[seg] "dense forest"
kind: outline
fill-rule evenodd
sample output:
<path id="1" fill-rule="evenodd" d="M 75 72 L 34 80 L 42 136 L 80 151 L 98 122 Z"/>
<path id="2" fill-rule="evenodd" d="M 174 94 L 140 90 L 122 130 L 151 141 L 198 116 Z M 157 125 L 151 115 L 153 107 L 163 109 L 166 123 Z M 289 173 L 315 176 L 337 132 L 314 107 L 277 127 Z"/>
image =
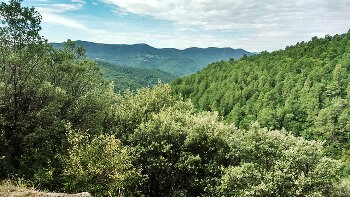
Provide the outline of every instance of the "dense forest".
<path id="1" fill-rule="evenodd" d="M 332 36 L 327 35 L 323 38 L 314 37 L 311 41 L 298 43 L 283 50 L 270 53 L 266 52 L 236 61 L 218 62 L 211 65 L 194 75 L 176 80 L 171 84 L 174 91 L 180 93 L 186 98 L 190 98 L 197 108 L 207 111 L 218 111 L 220 116 L 224 117 L 227 122 L 233 123 L 239 128 L 248 129 L 252 121 L 257 121 L 263 127 L 274 129 L 285 129 L 294 135 L 325 142 L 330 155 L 337 157 L 342 155 L 348 157 L 350 146 L 350 32 L 345 34 Z"/>
<path id="2" fill-rule="evenodd" d="M 106 62 L 112 64 L 126 67 L 139 68 L 153 70 L 158 69 L 178 77 L 194 73 L 206 66 L 210 63 L 223 60 L 228 60 L 231 58 L 239 59 L 245 55 L 251 55 L 253 54 L 242 49 L 222 48 L 217 48 L 213 47 L 209 48 L 198 48 L 194 47 L 182 50 L 171 48 L 165 48 L 161 49 L 155 48 L 146 44 L 125 45 L 123 44 L 107 44 L 95 43 L 84 41 L 76 41 L 75 43 L 79 46 L 83 46 L 86 50 L 86 55 L 93 60 Z M 62 47 L 64 43 L 50 43 L 57 49 Z"/>
<path id="3" fill-rule="evenodd" d="M 41 15 L 33 8 L 21 7 L 21 0 L 11 0 L 0 5 L 0 89 L 0 180 L 11 180 L 24 182 L 29 185 L 47 191 L 57 191 L 71 193 L 86 191 L 96 196 L 340 196 L 350 196 L 350 188 L 349 169 L 345 162 L 329 154 L 321 142 L 309 140 L 289 134 L 288 130 L 295 134 L 306 133 L 304 122 L 288 121 L 296 127 L 286 127 L 287 131 L 271 124 L 266 129 L 266 123 L 259 120 L 246 126 L 239 121 L 238 128 L 231 122 L 222 120 L 223 111 L 219 109 L 220 113 L 203 111 L 199 112 L 191 102 L 175 95 L 169 85 L 161 84 L 154 88 L 143 88 L 134 92 L 116 93 L 112 84 L 104 80 L 102 73 L 96 62 L 87 59 L 82 48 L 68 40 L 61 49 L 54 49 L 40 34 Z M 272 65 L 263 63 L 282 58 L 280 66 L 275 64 L 276 69 L 284 64 L 284 76 L 299 78 L 301 72 L 308 76 L 304 69 L 318 68 L 319 72 L 315 72 L 309 82 L 328 80 L 338 84 L 325 84 L 326 95 L 321 94 L 322 103 L 328 103 L 326 110 L 317 124 L 340 122 L 339 109 L 345 109 L 349 100 L 344 92 L 343 75 L 347 73 L 347 68 L 341 59 L 340 51 L 346 51 L 346 44 L 337 45 L 347 39 L 348 35 L 344 35 L 315 40 L 309 43 L 303 43 L 288 50 L 246 58 L 237 62 L 232 62 L 213 64 L 199 74 L 173 83 L 180 84 L 213 69 L 227 69 L 227 72 L 221 72 L 223 76 L 236 78 L 242 90 L 236 93 L 241 96 L 245 86 L 256 85 L 250 77 L 253 72 L 248 72 L 250 67 L 257 72 L 266 68 L 265 77 L 260 79 L 267 89 L 278 86 L 278 82 L 272 83 L 277 73 L 269 75 L 267 67 L 273 72 Z M 188 94 L 198 86 L 209 88 L 209 84 L 198 81 L 189 86 L 174 85 L 176 90 L 181 89 Z M 312 49 L 318 42 L 325 61 L 313 59 Z M 284 104 L 283 100 L 273 100 L 269 98 L 278 94 L 272 94 L 263 101 L 257 100 L 256 105 L 277 103 Z M 287 93 L 294 93 L 296 97 L 300 95 L 292 89 L 299 85 L 292 82 L 301 80 L 285 80 L 285 85 L 291 89 Z M 287 102 L 292 110 L 302 109 L 294 97 Z M 293 64 L 293 69 L 283 62 L 292 61 L 298 57 L 301 64 Z M 258 115 L 272 121 L 273 111 L 265 110 L 266 115 Z M 228 72 L 231 68 L 247 69 L 247 73 Z M 217 76 L 215 72 L 205 76 L 208 82 Z M 311 105 L 314 97 L 309 96 L 307 100 Z M 322 73 L 329 74 L 329 78 L 323 79 Z M 254 116 L 241 114 L 243 118 Z M 337 134 L 335 140 L 343 139 Z M 334 112 L 332 106 L 339 106 Z M 306 60 L 306 56 L 310 56 L 310 62 Z M 260 66 L 256 63 L 261 58 Z M 225 86 L 215 89 L 220 91 Z M 243 103 L 240 110 L 245 110 Z M 227 115 L 233 119 L 237 116 Z M 318 50 L 314 54 L 318 58 Z M 289 58 L 283 58 L 282 54 Z"/>
<path id="4" fill-rule="evenodd" d="M 134 91 L 143 87 L 152 87 L 158 84 L 159 82 L 166 83 L 176 78 L 176 77 L 170 74 L 158 69 L 148 69 L 136 68 L 120 66 L 101 61 L 97 61 L 98 65 L 101 68 L 103 75 L 106 79 L 114 82 L 114 90 L 118 92 L 122 92 L 127 90 Z"/>

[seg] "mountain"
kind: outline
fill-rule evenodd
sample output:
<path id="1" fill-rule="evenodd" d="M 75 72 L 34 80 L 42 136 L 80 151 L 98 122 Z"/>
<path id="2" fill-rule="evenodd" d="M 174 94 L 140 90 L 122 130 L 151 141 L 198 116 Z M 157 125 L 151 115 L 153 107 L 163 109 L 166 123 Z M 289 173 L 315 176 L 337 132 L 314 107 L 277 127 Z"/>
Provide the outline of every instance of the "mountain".
<path id="1" fill-rule="evenodd" d="M 175 76 L 158 69 L 146 69 L 138 68 L 126 67 L 115 65 L 105 62 L 98 61 L 98 64 L 106 78 L 114 82 L 115 90 L 118 91 L 123 91 L 127 89 L 134 90 L 138 89 L 142 87 L 148 87 L 146 86 L 152 87 L 158 84 L 159 81 L 166 83 L 176 78 Z"/>
<path id="2" fill-rule="evenodd" d="M 245 55 L 249 56 L 254 54 L 241 49 L 223 48 L 190 48 L 182 50 L 171 48 L 158 49 L 145 44 L 126 45 L 122 44 L 104 44 L 82 41 L 76 41 L 76 46 L 83 46 L 86 50 L 88 57 L 95 60 L 108 62 L 109 63 L 128 67 L 152 69 L 158 69 L 169 73 L 176 76 L 182 76 L 194 73 L 206 66 L 210 63 L 223 60 L 229 60 L 230 58 L 239 59 Z M 64 43 L 51 43 L 56 48 L 60 48 Z"/>
<path id="3" fill-rule="evenodd" d="M 350 147 L 350 44 L 350 33 L 332 36 L 327 35 L 323 38 L 314 37 L 311 41 L 298 43 L 285 49 L 269 53 L 265 52 L 250 57 L 246 57 L 239 60 L 213 63 L 196 74 L 175 80 L 172 84 L 173 91 L 180 93 L 185 97 L 190 99 L 200 110 L 218 111 L 220 115 L 224 117 L 227 122 L 233 122 L 238 128 L 249 128 L 252 122 L 257 121 L 261 126 L 273 129 L 280 129 L 284 128 L 295 135 L 317 140 L 325 141 L 325 143 L 334 154 L 341 154 L 341 147 L 348 151 Z"/>

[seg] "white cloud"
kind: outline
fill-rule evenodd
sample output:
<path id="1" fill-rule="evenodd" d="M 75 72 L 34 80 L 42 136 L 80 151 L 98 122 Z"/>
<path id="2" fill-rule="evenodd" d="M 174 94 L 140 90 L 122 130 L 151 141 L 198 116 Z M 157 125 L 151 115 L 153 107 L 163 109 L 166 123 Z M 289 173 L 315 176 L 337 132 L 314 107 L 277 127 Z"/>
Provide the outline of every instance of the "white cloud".
<path id="1" fill-rule="evenodd" d="M 62 4 L 53 4 L 52 3 L 51 8 L 57 11 L 58 12 L 65 12 L 69 11 L 80 10 L 82 8 L 83 4 L 66 4 L 60 3 Z"/>
<path id="2" fill-rule="evenodd" d="M 245 27 L 260 27 L 278 25 L 288 26 L 302 20 L 309 20 L 318 22 L 319 18 L 333 20 L 339 19 L 340 16 L 350 16 L 349 7 L 350 9 L 350 1 L 346 0 L 257 0 L 179 0 L 175 1 L 171 0 L 164 0 L 160 1 L 156 0 L 127 0 L 102 0 L 106 3 L 115 5 L 129 12 L 142 15 L 152 16 L 156 18 L 169 20 L 186 25 L 199 25 L 206 29 L 232 29 Z"/>
<path id="3" fill-rule="evenodd" d="M 43 19 L 42 19 L 44 23 L 52 23 L 57 24 L 68 27 L 73 28 L 84 30 L 88 30 L 88 28 L 84 25 L 83 24 L 76 21 L 67 17 L 53 13 L 47 12 L 41 12 Z"/>
<path id="4" fill-rule="evenodd" d="M 73 3 L 86 4 L 86 1 L 84 0 L 71 0 L 72 4 Z"/>
<path id="5" fill-rule="evenodd" d="M 50 2 L 52 2 L 52 0 L 34 0 L 37 2 L 45 3 Z"/>
<path id="6" fill-rule="evenodd" d="M 64 13 L 72 11 L 80 10 L 84 5 L 86 1 L 80 0 L 71 0 L 72 4 L 60 3 L 46 4 L 42 4 L 36 8 L 40 13 L 42 16 L 42 21 L 45 23 L 50 23 L 57 24 L 68 27 L 83 30 L 88 30 L 88 28 L 80 22 L 77 21 L 71 18 L 64 16 Z"/>
<path id="7" fill-rule="evenodd" d="M 104 2 L 116 6 L 116 9 L 135 14 L 150 16 L 159 19 L 173 21 L 179 28 L 194 27 L 199 28 L 204 31 L 208 30 L 236 32 L 247 32 L 240 40 L 250 40 L 242 47 L 253 48 L 254 44 L 257 50 L 263 49 L 272 50 L 282 48 L 287 45 L 293 44 L 298 41 L 310 39 L 314 35 L 332 34 L 346 32 L 350 27 L 350 0 L 244 0 L 161 0 L 101 0 Z M 265 46 L 256 47 L 257 43 Z"/>

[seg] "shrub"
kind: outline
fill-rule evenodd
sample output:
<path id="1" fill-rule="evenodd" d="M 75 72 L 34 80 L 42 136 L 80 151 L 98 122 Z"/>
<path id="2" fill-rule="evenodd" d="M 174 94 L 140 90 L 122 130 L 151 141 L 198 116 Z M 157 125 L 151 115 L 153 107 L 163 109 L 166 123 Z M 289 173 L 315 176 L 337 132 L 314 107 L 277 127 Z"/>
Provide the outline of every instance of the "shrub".
<path id="1" fill-rule="evenodd" d="M 93 137 L 70 131 L 68 137 L 70 145 L 68 156 L 63 158 L 64 162 L 64 172 L 65 182 L 64 186 L 66 191 L 75 193 L 83 191 L 91 192 L 95 196 L 128 196 L 139 192 L 137 188 L 142 182 L 143 178 L 140 173 L 139 169 L 136 169 L 131 163 L 133 159 L 132 152 L 129 148 L 122 146 L 121 142 L 112 135 L 101 135 Z"/>

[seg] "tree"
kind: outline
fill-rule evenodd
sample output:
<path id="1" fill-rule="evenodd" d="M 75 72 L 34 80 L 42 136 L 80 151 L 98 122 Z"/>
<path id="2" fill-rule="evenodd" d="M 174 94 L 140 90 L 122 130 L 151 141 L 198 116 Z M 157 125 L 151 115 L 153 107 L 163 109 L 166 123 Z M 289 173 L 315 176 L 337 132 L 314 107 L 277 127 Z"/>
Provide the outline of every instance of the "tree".
<path id="1" fill-rule="evenodd" d="M 0 8 L 0 19 L 3 26 L 0 28 L 1 38 L 1 42 L 2 46 L 8 46 L 14 48 L 21 48 L 39 43 L 44 41 L 42 37 L 38 34 L 41 29 L 40 22 L 41 24 L 41 17 L 39 13 L 33 8 L 22 7 L 21 4 L 22 0 L 10 0 L 8 4 L 2 2 Z"/>
<path id="2" fill-rule="evenodd" d="M 66 124 L 71 123 L 73 129 L 84 129 L 83 125 L 94 125 L 95 131 L 101 133 L 109 129 L 109 125 L 104 123 L 110 116 L 106 112 L 109 107 L 106 103 L 114 103 L 117 98 L 107 95 L 114 91 L 103 79 L 101 72 L 95 63 L 85 58 L 80 58 L 82 54 L 73 47 L 66 47 L 60 50 L 55 50 L 39 35 L 40 25 L 40 15 L 32 8 L 21 7 L 21 1 L 13 0 L 8 3 L 1 3 L 0 10 L 2 23 L 0 35 L 0 85 L 0 115 L 1 119 L 0 126 L 0 142 L 2 142 L 0 153 L 1 160 L 0 165 L 0 178 L 9 177 L 16 175 L 33 180 L 39 178 L 43 169 L 54 172 L 51 178 L 61 173 L 61 163 L 56 155 L 66 152 L 67 139 L 65 135 L 66 131 Z M 50 189 L 62 187 L 59 179 L 41 186 Z M 98 114 L 99 118 L 93 119 L 90 113 L 81 113 L 82 108 L 87 109 L 88 104 L 91 113 Z M 87 104 L 87 96 L 90 100 Z"/>
<path id="3" fill-rule="evenodd" d="M 37 82 L 32 79 L 34 75 L 44 79 L 43 74 L 46 68 L 39 68 L 37 64 L 44 64 L 47 52 L 39 33 L 41 16 L 32 8 L 25 8 L 21 7 L 21 1 L 17 0 L 12 0 L 7 4 L 1 2 L 0 9 L 0 18 L 2 25 L 0 28 L 0 68 L 1 72 L 0 76 L 2 85 L 1 94 L 2 103 L 1 110 L 3 121 L 1 122 L 0 129 L 3 134 L 4 142 L 6 146 L 4 150 L 5 157 L 4 161 L 14 168 L 18 168 L 20 164 L 16 158 L 22 151 L 17 147 L 20 143 L 23 133 L 21 131 L 28 123 L 20 120 L 29 116 L 29 111 L 30 105 L 28 99 L 32 93 L 29 87 L 40 86 Z M 36 55 L 41 53 L 40 57 Z M 38 47 L 39 44 L 43 47 Z"/>

